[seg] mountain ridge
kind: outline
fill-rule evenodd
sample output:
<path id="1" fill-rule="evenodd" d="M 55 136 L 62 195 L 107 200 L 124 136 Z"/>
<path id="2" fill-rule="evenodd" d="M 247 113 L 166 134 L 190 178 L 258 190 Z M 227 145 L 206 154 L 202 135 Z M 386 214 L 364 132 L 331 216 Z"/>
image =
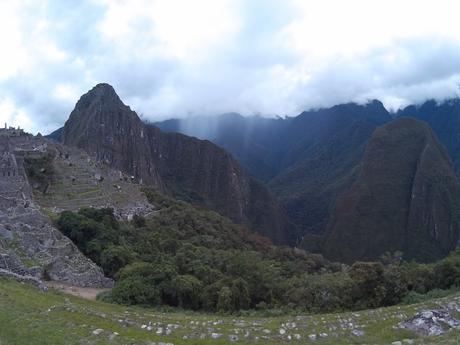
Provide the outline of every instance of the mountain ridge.
<path id="1" fill-rule="evenodd" d="M 99 84 L 80 98 L 65 124 L 61 138 L 63 144 L 82 148 L 97 159 L 115 168 L 130 174 L 135 178 L 162 191 L 167 191 L 178 197 L 210 208 L 222 213 L 238 223 L 243 223 L 278 243 L 287 243 L 289 235 L 288 225 L 281 210 L 266 188 L 250 177 L 231 155 L 209 141 L 205 141 L 174 133 L 164 133 L 154 125 L 144 124 L 134 111 L 124 104 L 109 84 Z"/>

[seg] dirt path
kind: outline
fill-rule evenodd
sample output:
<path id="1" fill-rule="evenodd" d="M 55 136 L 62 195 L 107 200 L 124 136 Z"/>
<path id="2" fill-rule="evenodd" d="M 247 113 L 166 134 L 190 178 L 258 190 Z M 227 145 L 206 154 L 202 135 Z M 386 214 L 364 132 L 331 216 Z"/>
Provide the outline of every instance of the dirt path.
<path id="1" fill-rule="evenodd" d="M 91 300 L 95 300 L 97 295 L 102 292 L 110 290 L 105 288 L 93 288 L 73 286 L 69 284 L 61 282 L 52 281 L 48 281 L 44 283 L 48 288 L 56 290 L 65 293 L 80 297 L 86 299 Z"/>

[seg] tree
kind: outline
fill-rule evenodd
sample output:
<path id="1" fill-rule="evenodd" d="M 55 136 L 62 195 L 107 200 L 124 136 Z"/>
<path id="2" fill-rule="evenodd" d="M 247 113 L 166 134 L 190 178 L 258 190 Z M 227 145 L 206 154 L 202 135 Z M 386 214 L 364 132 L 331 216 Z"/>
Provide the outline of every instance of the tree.
<path id="1" fill-rule="evenodd" d="M 434 265 L 434 277 L 435 275 L 436 286 L 442 289 L 447 289 L 453 286 L 460 286 L 460 249 L 458 249 L 453 252 L 446 258 Z"/>
<path id="2" fill-rule="evenodd" d="M 176 275 L 175 268 L 165 263 L 156 264 L 143 262 L 136 262 L 123 268 L 116 276 L 118 281 L 113 290 L 113 295 L 117 296 L 116 301 L 122 303 L 128 302 L 132 300 L 132 293 L 124 290 L 132 284 L 142 296 L 138 298 L 152 305 L 165 304 L 174 305 L 174 290 L 172 285 L 172 281 Z"/>
<path id="3" fill-rule="evenodd" d="M 222 313 L 231 312 L 234 310 L 233 305 L 232 294 L 231 289 L 227 286 L 223 286 L 219 292 L 218 297 L 217 307 L 217 311 Z"/>
<path id="4" fill-rule="evenodd" d="M 104 271 L 108 276 L 113 277 L 120 269 L 129 264 L 134 260 L 134 256 L 131 250 L 125 247 L 121 246 L 114 245 L 110 245 L 109 247 L 102 251 L 101 256 L 100 263 Z"/>
<path id="5" fill-rule="evenodd" d="M 248 309 L 251 301 L 250 299 L 249 288 L 247 283 L 243 278 L 238 278 L 233 281 L 231 289 L 232 299 L 234 310 L 241 310 Z"/>
<path id="6" fill-rule="evenodd" d="M 356 262 L 351 267 L 349 271 L 350 276 L 354 281 L 356 285 L 355 298 L 358 302 L 360 307 L 371 308 L 380 306 L 385 296 L 384 283 L 384 268 L 381 263 L 373 262 Z"/>
<path id="7" fill-rule="evenodd" d="M 174 277 L 172 281 L 172 286 L 174 290 L 174 294 L 177 300 L 177 306 L 184 308 L 190 308 L 195 310 L 200 308 L 201 302 L 201 295 L 203 286 L 202 282 L 193 276 L 189 275 L 179 275 Z"/>

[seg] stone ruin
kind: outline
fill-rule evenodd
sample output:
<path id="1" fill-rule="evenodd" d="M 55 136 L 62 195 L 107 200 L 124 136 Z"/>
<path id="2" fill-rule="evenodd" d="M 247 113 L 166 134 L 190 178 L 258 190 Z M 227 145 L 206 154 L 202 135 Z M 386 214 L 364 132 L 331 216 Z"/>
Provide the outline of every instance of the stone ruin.
<path id="1" fill-rule="evenodd" d="M 18 128 L 10 127 L 8 127 L 6 123 L 5 124 L 4 128 L 0 128 L 0 137 L 18 137 L 26 135 L 26 134 L 23 129 L 21 129 L 18 125 Z"/>
<path id="2" fill-rule="evenodd" d="M 66 282 L 73 285 L 93 287 L 108 287 L 113 285 L 113 281 L 105 277 L 101 269 L 82 254 L 70 240 L 54 228 L 48 217 L 41 213 L 40 208 L 33 200 L 32 191 L 26 176 L 23 163 L 23 154 L 29 150 L 24 145 L 29 139 L 20 135 L 0 136 L 0 269 L 22 276 L 30 276 L 39 279 L 48 279 Z"/>

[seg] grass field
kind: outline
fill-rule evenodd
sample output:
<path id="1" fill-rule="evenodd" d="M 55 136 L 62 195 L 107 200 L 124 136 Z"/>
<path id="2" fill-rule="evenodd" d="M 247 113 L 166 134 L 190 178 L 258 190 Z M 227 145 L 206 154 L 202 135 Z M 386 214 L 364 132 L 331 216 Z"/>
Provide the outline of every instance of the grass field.
<path id="1" fill-rule="evenodd" d="M 321 315 L 306 315 L 269 317 L 257 316 L 226 316 L 174 311 L 166 313 L 151 309 L 133 308 L 87 300 L 53 291 L 43 292 L 32 286 L 5 279 L 0 279 L 0 345 L 67 344 L 217 344 L 314 344 L 390 344 L 398 340 L 403 344 L 460 344 L 460 330 L 452 330 L 441 336 L 421 337 L 409 331 L 400 329 L 397 325 L 402 320 L 412 316 L 419 310 L 434 308 L 441 308 L 449 303 L 460 303 L 460 294 L 419 304 L 355 312 Z M 365 333 L 360 336 L 352 335 L 354 329 Z"/>

